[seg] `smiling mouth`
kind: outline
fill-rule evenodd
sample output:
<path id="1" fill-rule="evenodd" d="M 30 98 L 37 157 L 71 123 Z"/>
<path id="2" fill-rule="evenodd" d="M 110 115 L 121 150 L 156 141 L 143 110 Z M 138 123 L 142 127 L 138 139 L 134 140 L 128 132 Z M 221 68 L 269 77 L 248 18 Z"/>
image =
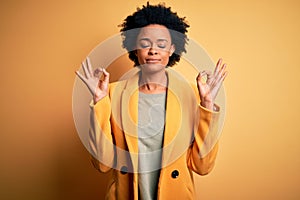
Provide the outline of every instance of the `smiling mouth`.
<path id="1" fill-rule="evenodd" d="M 151 64 L 152 63 L 156 63 L 160 62 L 160 59 L 146 59 L 146 63 Z"/>

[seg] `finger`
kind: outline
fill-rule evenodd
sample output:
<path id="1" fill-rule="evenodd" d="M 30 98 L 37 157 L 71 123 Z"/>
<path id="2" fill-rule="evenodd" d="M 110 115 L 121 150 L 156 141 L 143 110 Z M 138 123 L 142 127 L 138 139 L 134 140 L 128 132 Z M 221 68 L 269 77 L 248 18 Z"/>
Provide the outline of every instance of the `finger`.
<path id="1" fill-rule="evenodd" d="M 201 73 L 208 76 L 212 76 L 213 75 L 211 71 L 209 70 L 205 70 L 201 71 Z"/>
<path id="2" fill-rule="evenodd" d="M 101 71 L 102 73 L 102 68 L 96 68 L 93 73 L 93 76 L 97 78 L 101 77 L 100 76 Z"/>
<path id="3" fill-rule="evenodd" d="M 218 70 L 219 72 L 219 69 L 222 63 L 222 58 L 220 58 L 217 63 L 214 71 L 214 75 Z"/>
<path id="4" fill-rule="evenodd" d="M 204 70 L 200 72 L 199 75 L 198 79 L 197 80 L 198 82 L 204 85 L 206 84 L 211 85 L 213 79 L 213 75 L 211 71 Z"/>
<path id="5" fill-rule="evenodd" d="M 82 66 L 84 73 L 86 77 L 86 78 L 90 78 L 91 77 L 87 69 L 86 63 L 84 62 L 82 62 Z"/>
<path id="6" fill-rule="evenodd" d="M 221 86 L 228 73 L 226 70 L 225 72 L 224 72 L 219 75 L 218 76 L 214 83 L 214 87 L 217 87 L 218 89 L 218 91 Z M 226 64 L 224 68 L 225 70 L 226 66 Z"/>
<path id="7" fill-rule="evenodd" d="M 79 71 L 75 71 L 75 73 L 85 84 L 87 80 L 86 79 Z"/>
<path id="8" fill-rule="evenodd" d="M 223 82 L 227 76 L 228 72 L 226 70 L 222 76 L 221 81 Z"/>
<path id="9" fill-rule="evenodd" d="M 213 75 L 214 74 L 210 71 L 206 71 L 206 73 L 208 77 L 212 77 Z"/>
<path id="10" fill-rule="evenodd" d="M 219 72 L 218 73 L 216 79 L 217 77 L 217 81 L 219 81 L 224 75 L 224 74 L 226 67 L 226 63 L 224 63 L 221 68 Z"/>
<path id="11" fill-rule="evenodd" d="M 109 74 L 103 67 L 102 70 L 104 76 L 103 81 L 107 83 L 109 82 Z"/>
<path id="12" fill-rule="evenodd" d="M 93 71 L 90 59 L 88 56 L 86 60 L 87 64 L 87 68 L 90 75 L 91 77 L 93 75 Z"/>
<path id="13" fill-rule="evenodd" d="M 202 82 L 204 77 L 206 76 L 206 71 L 204 70 L 200 72 L 199 73 L 196 78 L 197 81 L 201 81 Z"/>
<path id="14" fill-rule="evenodd" d="M 213 80 L 214 76 L 214 74 L 209 70 L 205 70 L 206 80 L 205 82 L 208 84 L 211 84 Z"/>
<path id="15" fill-rule="evenodd" d="M 202 72 L 199 72 L 196 78 L 197 81 L 201 80 L 201 76 L 202 78 L 201 73 Z"/>
<path id="16" fill-rule="evenodd" d="M 216 96 L 218 92 L 222 85 L 222 84 L 228 73 L 227 70 L 222 76 L 218 82 L 217 81 L 215 86 L 214 86 L 216 90 Z"/>
<path id="17" fill-rule="evenodd" d="M 221 63 L 222 65 L 222 59 L 219 59 L 219 60 L 216 67 L 214 72 L 214 76 L 212 80 L 212 85 L 216 85 L 222 77 L 223 74 L 225 69 L 226 69 L 226 64 L 225 62 L 222 66 Z"/>

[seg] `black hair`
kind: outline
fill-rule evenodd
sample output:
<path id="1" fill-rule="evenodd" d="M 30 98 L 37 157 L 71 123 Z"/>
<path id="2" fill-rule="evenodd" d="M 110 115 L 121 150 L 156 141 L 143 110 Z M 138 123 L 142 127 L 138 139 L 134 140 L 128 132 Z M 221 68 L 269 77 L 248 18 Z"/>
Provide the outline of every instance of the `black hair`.
<path id="1" fill-rule="evenodd" d="M 168 66 L 172 66 L 179 61 L 182 53 L 186 52 L 185 45 L 188 40 L 186 33 L 189 26 L 185 19 L 185 17 L 181 18 L 176 13 L 171 11 L 171 7 L 167 7 L 163 4 L 151 5 L 147 1 L 147 5 L 142 7 L 142 9 L 138 8 L 136 12 L 126 18 L 123 23 L 118 26 L 122 27 L 120 31 L 123 38 L 123 47 L 128 51 L 130 60 L 132 60 L 137 67 L 139 64 L 135 49 L 136 41 L 140 28 L 153 24 L 157 24 L 162 25 L 168 28 L 171 36 L 172 42 L 175 46 L 175 51 L 169 59 Z"/>

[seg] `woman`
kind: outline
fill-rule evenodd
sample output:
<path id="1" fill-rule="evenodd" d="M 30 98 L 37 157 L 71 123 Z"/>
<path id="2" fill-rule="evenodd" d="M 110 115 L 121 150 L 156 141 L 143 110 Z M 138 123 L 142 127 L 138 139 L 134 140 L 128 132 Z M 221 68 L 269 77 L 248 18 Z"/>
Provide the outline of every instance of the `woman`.
<path id="1" fill-rule="evenodd" d="M 217 63 L 214 72 L 203 71 L 198 74 L 195 85 L 187 83 L 173 70 L 169 68 L 180 60 L 181 53 L 185 51 L 185 45 L 187 40 L 186 33 L 189 25 L 175 13 L 163 5 L 152 5 L 148 4 L 131 15 L 127 17 L 122 25 L 123 45 L 129 52 L 129 57 L 134 63 L 137 71 L 129 79 L 109 84 L 109 74 L 104 68 L 93 71 L 89 59 L 81 65 L 85 75 L 75 72 L 87 86 L 93 95 L 93 101 L 90 106 L 91 112 L 90 144 L 92 155 L 92 163 L 101 173 L 113 170 L 107 193 L 107 199 L 195 199 L 195 194 L 192 171 L 203 176 L 210 172 L 214 164 L 218 147 L 217 143 L 213 143 L 213 146 L 207 147 L 208 143 L 204 142 L 208 136 L 213 135 L 217 132 L 217 121 L 219 113 L 219 107 L 214 102 L 220 87 L 226 76 L 226 64 L 222 64 L 221 58 Z M 103 79 L 98 78 L 99 72 L 103 73 Z M 202 81 L 205 76 L 207 81 Z"/>

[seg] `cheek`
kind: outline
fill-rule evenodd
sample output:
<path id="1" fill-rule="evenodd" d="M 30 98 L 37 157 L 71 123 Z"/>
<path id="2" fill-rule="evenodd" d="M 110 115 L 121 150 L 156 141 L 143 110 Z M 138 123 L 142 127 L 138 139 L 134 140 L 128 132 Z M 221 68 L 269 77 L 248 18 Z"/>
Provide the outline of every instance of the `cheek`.
<path id="1" fill-rule="evenodd" d="M 147 51 L 143 50 L 137 50 L 137 53 L 136 53 L 138 60 L 140 64 L 144 64 L 145 57 L 147 56 Z"/>
<path id="2" fill-rule="evenodd" d="M 162 58 L 164 63 L 167 64 L 169 61 L 170 56 L 169 58 L 170 55 L 169 52 L 166 52 L 166 51 L 162 53 L 161 58 Z"/>

